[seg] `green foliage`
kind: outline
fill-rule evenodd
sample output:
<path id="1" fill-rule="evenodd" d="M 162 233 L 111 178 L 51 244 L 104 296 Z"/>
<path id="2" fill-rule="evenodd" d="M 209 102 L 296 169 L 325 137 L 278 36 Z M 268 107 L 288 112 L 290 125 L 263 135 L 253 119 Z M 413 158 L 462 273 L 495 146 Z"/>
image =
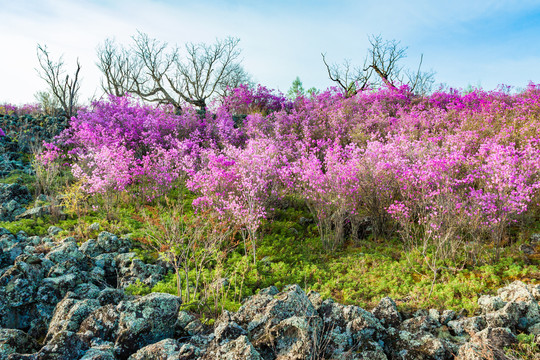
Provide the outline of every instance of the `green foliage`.
<path id="1" fill-rule="evenodd" d="M 25 185 L 26 185 L 30 188 L 33 184 L 35 177 L 20 170 L 12 170 L 6 177 L 0 178 L 0 183 L 7 184 L 19 183 Z M 32 189 L 29 190 L 32 191 Z"/>
<path id="2" fill-rule="evenodd" d="M 42 236 L 47 234 L 47 230 L 50 225 L 50 223 L 47 218 L 39 218 L 35 219 L 22 219 L 12 222 L 0 222 L 0 227 L 5 228 L 14 234 L 20 231 L 23 231 L 30 236 L 36 236 L 34 235 Z"/>
<path id="3" fill-rule="evenodd" d="M 287 93 L 288 98 L 294 99 L 299 96 L 305 94 L 305 93 L 302 82 L 298 76 L 297 76 L 293 82 L 290 88 Z"/>
<path id="4" fill-rule="evenodd" d="M 535 342 L 535 334 L 518 334 L 517 337 L 518 343 L 510 347 L 505 349 L 506 355 L 510 356 L 510 359 L 539 360 L 540 348 L 540 344 Z"/>
<path id="5" fill-rule="evenodd" d="M 146 285 L 142 283 L 139 279 L 137 279 L 135 284 L 130 285 L 125 288 L 125 292 L 132 295 L 138 295 L 142 296 L 147 295 L 151 293 L 151 289 Z"/>
<path id="6" fill-rule="evenodd" d="M 343 250 L 329 253 L 324 250 L 311 215 L 303 204 L 292 199 L 287 199 L 261 227 L 258 261 L 255 265 L 244 254 L 243 242 L 238 240 L 237 245 L 220 267 L 214 261 L 201 273 L 201 280 L 206 285 L 194 300 L 207 302 L 204 311 L 209 316 L 216 316 L 223 309 L 236 311 L 244 298 L 256 294 L 260 289 L 273 285 L 279 289 L 288 284 L 297 283 L 307 291 L 312 290 L 319 292 L 324 297 L 331 297 L 340 302 L 370 308 L 374 307 L 382 297 L 391 296 L 402 310 L 410 311 L 420 308 L 431 308 L 459 310 L 464 309 L 473 314 L 477 309 L 477 298 L 483 294 L 493 294 L 496 289 L 518 279 L 534 278 L 538 272 L 538 265 L 528 265 L 512 248 L 508 248 L 497 263 L 469 264 L 459 259 L 442 270 L 434 284 L 432 296 L 428 297 L 432 281 L 432 274 L 419 251 L 405 251 L 399 239 L 376 239 L 372 237 L 353 243 L 349 241 Z M 146 288 L 142 285 L 129 287 L 132 293 L 142 293 L 153 291 L 176 293 L 176 276 L 172 274 L 151 289 Z M 211 283 L 221 277 L 228 279 L 228 284 L 219 296 L 208 291 Z M 142 259 L 147 262 L 154 262 L 156 254 L 139 251 Z M 203 311 L 199 304 L 192 306 L 194 310 Z M 189 275 L 192 279 L 196 274 L 193 269 Z"/>
<path id="7" fill-rule="evenodd" d="M 224 253 L 223 259 L 213 258 L 200 272 L 200 289 L 187 308 L 201 312 L 209 318 L 217 316 L 222 310 L 237 311 L 245 297 L 256 294 L 260 289 L 273 285 L 279 289 L 288 284 L 297 283 L 306 290 L 318 291 L 324 297 L 331 297 L 340 302 L 370 308 L 376 305 L 382 297 L 389 296 L 395 300 L 401 310 L 410 311 L 418 308 L 465 309 L 471 314 L 477 310 L 477 298 L 483 294 L 493 294 L 495 290 L 513 281 L 522 279 L 530 282 L 538 276 L 538 265 L 530 264 L 515 248 L 521 243 L 506 248 L 498 262 L 492 262 L 488 256 L 476 258 L 476 264 L 465 258 L 446 261 L 433 287 L 432 296 L 428 296 L 432 281 L 432 273 L 419 250 L 406 252 L 398 239 L 382 239 L 371 236 L 354 242 L 348 236 L 343 250 L 332 252 L 325 251 L 321 244 L 316 224 L 305 204 L 292 198 L 285 198 L 261 226 L 257 262 L 253 263 L 245 254 L 244 244 L 238 234 L 233 240 L 234 250 Z M 82 241 L 98 234 L 87 230 L 88 225 L 98 221 L 101 229 L 120 235 L 128 235 L 135 240 L 135 251 L 144 262 L 154 263 L 159 253 L 141 245 L 148 240 L 149 219 L 140 213 L 156 214 L 165 203 L 159 198 L 146 206 L 127 198 L 121 198 L 114 209 L 114 219 L 108 218 L 104 212 L 88 209 L 77 218 L 74 210 L 67 219 L 59 221 L 57 225 L 66 230 L 58 236 L 75 236 Z M 20 229 L 31 235 L 44 235 L 51 223 L 47 217 L 0 224 L 15 234 Z M 135 295 L 143 295 L 153 292 L 177 293 L 176 274 L 171 274 L 152 288 L 140 282 L 129 286 L 125 291 Z M 182 188 L 177 188 L 171 197 L 184 203 L 184 215 L 187 220 L 195 217 L 192 207 L 193 194 Z M 516 229 L 513 235 L 516 239 L 527 238 L 539 223 L 535 223 L 524 229 Z M 228 280 L 226 285 L 217 292 L 212 290 L 213 282 L 224 278 Z M 188 277 L 193 280 L 198 271 L 192 267 Z"/>

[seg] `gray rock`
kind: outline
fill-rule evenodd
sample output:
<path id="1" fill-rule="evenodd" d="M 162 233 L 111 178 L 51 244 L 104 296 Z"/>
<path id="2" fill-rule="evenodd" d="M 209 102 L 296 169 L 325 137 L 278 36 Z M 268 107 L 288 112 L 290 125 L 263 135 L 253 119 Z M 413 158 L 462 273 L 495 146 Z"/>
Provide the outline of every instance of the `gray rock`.
<path id="1" fill-rule="evenodd" d="M 436 334 L 438 329 L 441 325 L 437 320 L 432 317 L 428 315 L 429 316 L 420 316 L 411 318 L 404 321 L 399 327 L 400 330 L 404 330 L 413 333 L 424 332 L 428 332 L 432 334 Z"/>
<path id="2" fill-rule="evenodd" d="M 116 305 L 122 301 L 129 300 L 129 297 L 122 289 L 104 288 L 99 294 L 97 298 L 101 306 L 112 304 Z"/>
<path id="3" fill-rule="evenodd" d="M 103 231 L 99 234 L 97 240 L 97 245 L 107 253 L 116 252 L 124 252 L 128 251 L 131 244 L 130 240 L 123 238 L 119 238 L 115 235 L 111 233 Z"/>
<path id="4" fill-rule="evenodd" d="M 466 318 L 462 318 L 457 320 L 453 320 L 448 322 L 448 326 L 455 336 L 459 336 L 478 332 L 484 329 L 487 325 L 485 316 L 476 316 L 474 317 Z"/>
<path id="5" fill-rule="evenodd" d="M 33 199 L 27 187 L 19 184 L 0 184 L 0 221 L 14 221 L 16 216 L 26 212 L 25 206 Z"/>
<path id="6" fill-rule="evenodd" d="M 90 231 L 99 231 L 100 229 L 100 224 L 96 222 L 88 226 L 87 230 Z"/>
<path id="7" fill-rule="evenodd" d="M 146 264 L 141 260 L 137 258 L 135 253 L 120 253 L 115 259 L 117 264 L 118 274 L 117 283 L 118 287 L 125 288 L 130 285 L 136 284 L 140 281 L 145 285 L 152 287 L 166 275 L 166 271 L 163 267 L 156 265 Z"/>
<path id="8" fill-rule="evenodd" d="M 322 320 L 318 317 L 309 318 L 304 316 L 292 316 L 283 320 L 276 325 L 268 329 L 267 336 L 271 339 L 260 338 L 253 344 L 257 347 L 261 345 L 273 347 L 276 358 L 286 359 L 305 359 L 315 357 L 317 348 L 316 335 L 320 333 L 322 329 Z"/>
<path id="9" fill-rule="evenodd" d="M 387 327 L 391 326 L 394 327 L 398 327 L 402 320 L 401 314 L 398 311 L 396 303 L 389 297 L 384 297 L 379 303 L 372 311 L 373 315 L 380 320 L 383 325 Z"/>
<path id="10" fill-rule="evenodd" d="M 129 357 L 128 360 L 178 360 L 181 348 L 179 343 L 173 339 L 165 339 L 158 342 L 144 347 L 140 349 Z"/>
<path id="11" fill-rule="evenodd" d="M 275 293 L 274 288 L 268 288 L 268 291 L 262 290 L 256 295 L 248 299 L 234 316 L 234 321 L 244 328 L 250 333 L 251 339 L 255 340 L 263 336 L 267 333 L 268 329 L 276 325 L 283 320 L 293 316 L 305 316 L 310 317 L 316 315 L 315 309 L 305 294 L 298 285 L 293 285 L 284 289 L 284 291 L 275 295 L 270 295 L 267 293 Z"/>
<path id="12" fill-rule="evenodd" d="M 63 231 L 63 229 L 59 227 L 55 226 L 50 226 L 47 231 L 48 235 L 50 236 L 54 236 Z"/>
<path id="13" fill-rule="evenodd" d="M 66 298 L 61 301 L 57 305 L 50 323 L 48 332 L 45 339 L 46 343 L 50 340 L 57 334 L 63 331 L 77 332 L 82 322 L 87 318 L 89 314 L 100 307 L 99 301 L 94 299 L 77 300 L 69 298 Z"/>
<path id="14" fill-rule="evenodd" d="M 307 293 L 308 298 L 316 310 L 318 310 L 323 301 L 323 299 L 321 295 L 319 293 L 312 290 Z"/>
<path id="15" fill-rule="evenodd" d="M 502 300 L 499 296 L 494 296 L 482 295 L 478 300 L 478 304 L 480 308 L 484 314 L 488 312 L 497 311 L 503 308 L 506 304 L 506 302 Z"/>
<path id="16" fill-rule="evenodd" d="M 37 360 L 45 359 L 49 360 L 65 360 L 80 359 L 85 354 L 88 349 L 87 345 L 78 334 L 68 331 L 61 331 L 54 336 L 36 355 Z"/>
<path id="17" fill-rule="evenodd" d="M 175 326 L 181 302 L 179 298 L 170 294 L 158 293 L 153 293 L 133 301 L 125 301 L 120 303 L 117 307 L 119 314 L 118 329 L 116 333 L 115 342 L 116 350 L 119 357 L 124 358 L 145 346 L 167 338 L 174 337 L 176 330 Z"/>
<path id="18" fill-rule="evenodd" d="M 16 220 L 23 219 L 33 219 L 46 216 L 51 214 L 51 210 L 52 206 L 50 205 L 47 205 L 43 206 L 39 206 L 31 208 L 16 216 Z"/>
<path id="19" fill-rule="evenodd" d="M 509 302 L 501 309 L 497 311 L 490 312 L 485 315 L 486 321 L 489 327 L 497 328 L 498 327 L 504 327 L 515 328 L 518 324 L 520 317 L 520 309 L 518 304 L 514 302 Z"/>
<path id="20" fill-rule="evenodd" d="M 507 358 L 496 356 L 493 351 L 488 348 L 483 347 L 477 344 L 471 343 L 467 343 L 461 346 L 455 360 L 483 360 L 487 359 L 498 360 L 507 360 Z"/>
<path id="21" fill-rule="evenodd" d="M 65 238 L 63 242 L 53 248 L 45 257 L 55 263 L 62 263 L 71 260 L 77 261 L 85 258 L 85 255 L 80 251 L 78 247 L 75 239 L 71 238 Z"/>
<path id="22" fill-rule="evenodd" d="M 529 286 L 520 281 L 514 281 L 514 282 L 504 287 L 497 290 L 498 295 L 503 301 L 510 302 L 510 301 L 517 302 L 528 302 L 534 299 Z"/>
<path id="23" fill-rule="evenodd" d="M 242 335 L 247 335 L 247 331 L 240 327 L 236 322 L 232 321 L 220 321 L 215 324 L 214 329 L 215 340 L 221 345 L 228 341 L 233 340 L 237 338 Z"/>
<path id="24" fill-rule="evenodd" d="M 176 326 L 182 329 L 184 329 L 192 322 L 197 319 L 194 316 L 185 311 L 179 311 L 177 315 L 177 317 Z"/>
<path id="25" fill-rule="evenodd" d="M 451 321 L 455 319 L 456 318 L 456 314 L 455 311 L 451 310 L 444 310 L 441 315 L 439 321 L 442 325 L 447 325 L 449 321 Z"/>
<path id="26" fill-rule="evenodd" d="M 117 360 L 117 359 L 114 354 L 114 350 L 113 347 L 92 347 L 86 351 L 84 355 L 80 360 Z"/>
<path id="27" fill-rule="evenodd" d="M 78 332 L 87 343 L 90 343 L 92 339 L 97 338 L 113 342 L 115 339 L 115 335 L 117 331 L 119 322 L 120 314 L 115 305 L 110 304 L 101 307 L 95 310 L 86 317 L 81 324 Z"/>
<path id="28" fill-rule="evenodd" d="M 112 253 L 125 252 L 129 250 L 131 243 L 128 239 L 119 238 L 115 235 L 108 232 L 101 232 L 96 239 L 90 239 L 84 243 L 80 246 L 80 250 L 86 255 L 91 257 L 95 257 L 101 254 L 108 253 Z"/>
<path id="29" fill-rule="evenodd" d="M 440 360 L 451 359 L 452 352 L 446 341 L 440 339 L 433 335 L 433 334 L 422 331 L 417 333 L 413 333 L 403 330 L 393 335 L 385 344 L 387 351 L 395 355 L 393 358 L 408 360 Z"/>
<path id="30" fill-rule="evenodd" d="M 232 341 L 226 343 L 220 347 L 216 348 L 211 348 L 200 358 L 206 360 L 212 360 L 216 359 L 223 360 L 237 360 L 241 359 L 250 360 L 263 360 L 263 358 L 260 354 L 250 342 L 247 336 L 243 335 Z"/>
<path id="31" fill-rule="evenodd" d="M 22 331 L 17 329 L 0 329 L 0 359 L 7 359 L 8 355 L 18 353 L 33 353 L 37 351 L 41 346 L 32 338 Z"/>
<path id="32" fill-rule="evenodd" d="M 538 323 L 536 324 L 531 326 L 528 330 L 530 334 L 539 335 L 540 335 L 540 323 Z"/>
<path id="33" fill-rule="evenodd" d="M 501 350 L 514 344 L 517 343 L 517 339 L 510 329 L 506 328 L 493 328 L 489 327 L 477 333 L 473 339 L 474 342 L 488 344 L 493 347 Z"/>

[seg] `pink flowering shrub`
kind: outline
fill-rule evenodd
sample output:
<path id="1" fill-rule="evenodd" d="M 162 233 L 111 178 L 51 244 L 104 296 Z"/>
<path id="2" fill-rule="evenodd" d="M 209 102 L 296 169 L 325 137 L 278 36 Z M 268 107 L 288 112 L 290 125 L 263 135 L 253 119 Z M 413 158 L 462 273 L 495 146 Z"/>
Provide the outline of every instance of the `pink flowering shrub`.
<path id="1" fill-rule="evenodd" d="M 229 113 L 236 115 L 245 115 L 253 113 L 260 113 L 265 115 L 274 111 L 285 110 L 289 110 L 292 106 L 292 102 L 280 93 L 276 94 L 271 90 L 259 84 L 257 87 L 252 87 L 248 85 L 240 85 L 238 88 L 232 89 L 230 94 L 224 98 L 223 103 Z"/>
<path id="2" fill-rule="evenodd" d="M 84 190 L 90 194 L 105 194 L 114 191 L 120 192 L 124 191 L 131 182 L 132 167 L 133 159 L 133 150 L 129 150 L 123 146 L 103 146 L 95 150 L 92 150 L 85 154 L 80 155 L 77 163 L 72 165 L 72 172 L 76 179 L 84 179 Z"/>
<path id="3" fill-rule="evenodd" d="M 204 148 L 214 149 L 230 144 L 239 145 L 244 141 L 243 132 L 235 127 L 230 114 L 220 109 L 214 114 L 198 115 L 194 109 L 188 109 L 180 115 L 176 115 L 166 107 L 156 107 L 137 104 L 130 96 L 118 97 L 110 96 L 108 100 L 95 103 L 91 109 L 81 110 L 77 117 L 72 118 L 70 128 L 65 131 L 50 144 L 45 144 L 46 151 L 41 155 L 41 161 L 45 164 L 62 157 L 73 163 L 72 171 L 76 178 L 85 178 L 88 183 L 85 187 L 86 192 L 103 194 L 112 189 L 123 192 L 129 184 L 139 188 L 134 194 L 148 201 L 165 194 L 180 180 L 197 169 L 200 151 Z M 122 171 L 116 169 L 116 164 L 123 167 Z"/>
<path id="4" fill-rule="evenodd" d="M 256 246 L 257 232 L 262 220 L 266 218 L 270 207 L 274 200 L 282 196 L 282 187 L 281 180 L 286 172 L 287 158 L 272 140 L 249 140 L 244 149 L 228 145 L 223 151 L 207 150 L 202 154 L 204 166 L 190 177 L 187 183 L 188 188 L 202 195 L 193 202 L 194 208 L 209 209 L 216 211 L 222 218 L 230 221 L 246 231 L 246 238 L 251 240 L 254 259 Z"/>
<path id="5" fill-rule="evenodd" d="M 530 85 L 524 92 L 512 94 L 504 88 L 493 91 L 475 90 L 465 95 L 455 90 L 439 91 L 427 97 L 417 97 L 406 87 L 362 92 L 349 98 L 332 89 L 309 97 L 298 96 L 293 102 L 261 86 L 234 88 L 220 106 L 203 114 L 187 107 L 180 115 L 168 108 L 142 105 L 127 97 L 112 97 L 80 112 L 71 122 L 72 127 L 47 146 L 40 159 L 45 164 L 52 161 L 70 162 L 73 175 L 86 181 L 85 190 L 90 193 L 128 192 L 149 202 L 185 182 L 196 195 L 195 208 L 214 211 L 243 230 L 255 253 L 257 231 L 280 197 L 287 195 L 304 199 L 316 220 L 322 241 L 331 249 L 341 245 L 349 228 L 354 238 L 360 225 L 368 219 L 375 236 L 388 235 L 397 230 L 407 246 L 439 249 L 444 256 L 454 257 L 467 240 L 490 237 L 497 245 L 508 226 L 526 216 L 539 193 L 540 179 L 540 91 L 538 85 Z M 239 114 L 244 115 L 242 123 L 237 121 Z"/>
<path id="6" fill-rule="evenodd" d="M 25 104 L 21 106 L 17 106 L 10 104 L 2 104 L 0 107 L 0 115 L 16 115 L 20 116 L 25 115 L 32 115 L 34 116 L 38 114 L 42 113 L 41 104 Z"/>

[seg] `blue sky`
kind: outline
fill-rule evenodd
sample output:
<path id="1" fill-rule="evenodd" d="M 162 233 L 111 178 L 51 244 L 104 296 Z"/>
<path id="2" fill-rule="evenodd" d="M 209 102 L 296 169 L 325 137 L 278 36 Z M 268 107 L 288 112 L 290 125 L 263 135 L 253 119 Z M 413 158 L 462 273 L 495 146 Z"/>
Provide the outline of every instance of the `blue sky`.
<path id="1" fill-rule="evenodd" d="M 99 96 L 99 72 L 96 66 L 96 47 L 108 37 L 114 37 L 117 42 L 128 44 L 131 36 L 139 30 L 161 40 L 180 45 L 186 42 L 213 42 L 217 37 L 234 36 L 240 38 L 244 65 L 258 83 L 286 92 L 297 75 L 302 80 L 305 88 L 314 86 L 323 89 L 332 85 L 320 58 L 323 51 L 330 62 L 341 62 L 344 58 L 361 65 L 369 44 L 368 34 L 381 34 L 384 39 L 396 39 L 409 49 L 404 64 L 413 68 L 417 65 L 420 55 L 424 54 L 424 69 L 436 71 L 435 80 L 460 89 L 471 85 L 490 90 L 501 84 L 523 87 L 530 81 L 540 83 L 540 1 L 430 1 L 426 0 L 382 1 L 311 0 L 307 1 L 240 1 L 106 0 L 0 0 L 0 80 L 0 102 L 22 103 L 33 102 L 35 92 L 46 89 L 46 85 L 37 75 L 36 44 L 47 45 L 54 59 L 63 54 L 67 70 L 72 71 L 78 56 L 82 65 L 81 95 L 84 102 L 94 95 Z"/>

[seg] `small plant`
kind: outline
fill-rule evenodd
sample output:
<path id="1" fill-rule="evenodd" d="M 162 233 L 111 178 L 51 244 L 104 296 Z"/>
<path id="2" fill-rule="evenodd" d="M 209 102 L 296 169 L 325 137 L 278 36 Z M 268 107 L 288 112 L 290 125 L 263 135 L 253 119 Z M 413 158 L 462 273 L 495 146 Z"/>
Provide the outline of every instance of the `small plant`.
<path id="1" fill-rule="evenodd" d="M 214 215 L 208 213 L 191 215 L 185 213 L 182 201 L 173 202 L 166 197 L 166 207 L 160 206 L 157 214 L 145 214 L 148 238 L 147 245 L 156 250 L 161 258 L 171 264 L 175 270 L 177 294 L 185 304 L 197 299 L 200 292 L 201 285 L 201 276 L 210 261 L 216 257 L 232 234 L 232 232 L 224 222 L 220 222 Z"/>
<path id="2" fill-rule="evenodd" d="M 65 208 L 65 212 L 70 215 L 80 218 L 88 213 L 87 204 L 89 196 L 83 189 L 84 188 L 85 180 L 86 179 L 82 178 L 70 185 L 68 184 L 63 194 L 62 204 L 63 204 Z"/>
<path id="3" fill-rule="evenodd" d="M 34 170 L 35 174 L 35 190 L 36 194 L 53 195 L 57 193 L 59 184 L 58 183 L 60 177 L 61 167 L 60 163 L 56 161 L 45 162 L 42 156 L 42 152 L 38 150 L 38 152 L 34 154 L 34 159 L 32 162 L 32 166 Z"/>

